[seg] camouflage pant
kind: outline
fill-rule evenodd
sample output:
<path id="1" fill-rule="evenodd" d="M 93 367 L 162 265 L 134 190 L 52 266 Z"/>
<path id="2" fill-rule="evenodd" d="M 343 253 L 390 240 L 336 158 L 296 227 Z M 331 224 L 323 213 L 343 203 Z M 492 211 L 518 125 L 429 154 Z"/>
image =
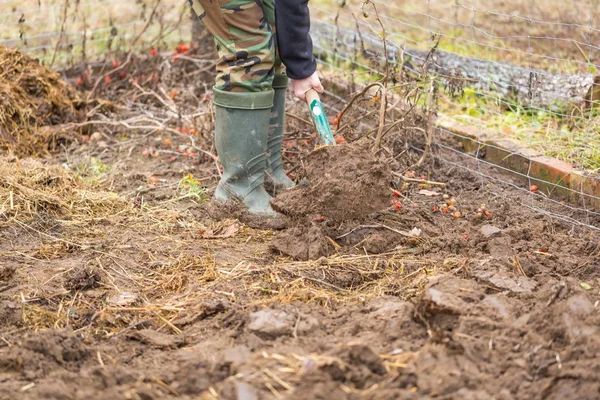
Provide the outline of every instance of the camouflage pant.
<path id="1" fill-rule="evenodd" d="M 257 92 L 271 89 L 275 73 L 280 74 L 285 71 L 277 53 L 275 30 L 275 0 L 189 0 L 195 12 L 203 22 L 208 30 L 214 37 L 219 57 L 217 67 L 216 88 L 227 91 L 242 92 Z"/>

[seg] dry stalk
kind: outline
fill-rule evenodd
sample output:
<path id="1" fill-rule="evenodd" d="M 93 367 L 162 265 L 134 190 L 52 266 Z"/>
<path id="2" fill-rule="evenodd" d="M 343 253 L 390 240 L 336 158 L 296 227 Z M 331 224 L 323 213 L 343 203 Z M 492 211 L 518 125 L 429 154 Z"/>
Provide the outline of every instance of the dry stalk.
<path id="1" fill-rule="evenodd" d="M 61 24 L 61 28 L 59 33 L 59 37 L 55 45 L 55 46 L 52 58 L 50 63 L 49 68 L 52 68 L 54 64 L 58 50 L 62 41 L 63 37 L 65 33 L 65 29 L 66 21 L 68 16 L 69 0 L 64 0 L 63 5 L 63 12 Z"/>

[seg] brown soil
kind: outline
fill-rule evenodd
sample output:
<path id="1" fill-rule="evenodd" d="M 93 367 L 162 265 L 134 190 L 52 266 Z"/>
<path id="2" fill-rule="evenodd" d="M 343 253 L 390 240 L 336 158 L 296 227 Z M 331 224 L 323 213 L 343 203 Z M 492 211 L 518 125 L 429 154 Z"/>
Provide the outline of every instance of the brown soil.
<path id="1" fill-rule="evenodd" d="M 302 163 L 303 169 L 299 176 L 300 184 L 294 188 L 277 196 L 272 202 L 274 209 L 283 214 L 294 218 L 317 217 L 321 216 L 335 221 L 354 220 L 361 219 L 374 212 L 380 211 L 389 205 L 388 199 L 391 193 L 389 187 L 392 179 L 390 165 L 383 159 L 376 159 L 365 143 L 354 143 L 352 144 L 319 148 L 306 156 Z"/>
<path id="2" fill-rule="evenodd" d="M 598 260 L 600 256 L 599 234 L 532 211 L 533 197 L 523 207 L 523 194 L 510 186 L 482 180 L 473 164 L 458 168 L 439 159 L 460 162 L 441 152 L 415 174 L 446 183 L 444 188 L 408 182 L 390 176 L 387 164 L 364 153 L 357 157 L 349 145 L 320 150 L 305 158 L 307 184 L 274 201 L 296 222 L 294 229 L 327 245 L 327 255 L 313 261 L 293 261 L 272 251 L 273 231 L 254 229 L 235 218 L 235 212 L 217 215 L 206 204 L 218 174 L 210 157 L 172 156 L 180 146 L 190 146 L 190 139 L 166 129 L 150 134 L 113 126 L 102 127 L 103 137 L 68 148 L 46 163 L 0 159 L 0 399 L 345 399 L 596 399 L 600 394 Z M 307 129 L 290 120 L 286 163 L 298 166 L 298 153 L 307 154 Z M 441 194 L 449 195 L 461 218 L 431 210 L 446 203 Z M 319 178 L 350 192 L 343 196 L 315 186 Z M 205 193 L 194 197 L 188 190 L 190 171 Z M 199 121 L 195 144 L 211 136 Z M 298 192 L 298 210 L 281 199 Z M 409 152 L 400 164 L 411 165 L 420 154 Z M 322 251 L 321 245 L 308 245 L 306 258 Z M 391 198 L 402 201 L 400 210 L 389 206 Z M 477 215 L 483 203 L 490 216 Z M 400 190 L 401 197 L 393 198 L 391 187 Z M 325 167 L 330 155 L 334 168 Z"/>
<path id="3" fill-rule="evenodd" d="M 357 142 L 352 144 L 320 148 L 307 155 L 302 163 L 303 168 L 299 175 L 300 184 L 272 199 L 272 205 L 275 210 L 291 218 L 290 229 L 278 233 L 274 238 L 272 244 L 273 250 L 298 260 L 318 259 L 331 253 L 331 240 L 327 237 L 338 237 L 340 227 L 346 230 L 348 225 L 359 225 L 377 212 L 384 211 L 388 207 L 392 192 L 390 188 L 392 177 L 390 163 L 383 158 L 379 159 L 374 156 L 367 142 Z"/>

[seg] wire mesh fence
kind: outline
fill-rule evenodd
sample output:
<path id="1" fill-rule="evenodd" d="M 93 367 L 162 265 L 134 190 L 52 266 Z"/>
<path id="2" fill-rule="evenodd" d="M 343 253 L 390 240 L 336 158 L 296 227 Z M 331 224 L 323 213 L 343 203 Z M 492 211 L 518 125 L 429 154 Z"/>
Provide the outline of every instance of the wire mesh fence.
<path id="1" fill-rule="evenodd" d="M 310 2 L 314 49 L 325 76 L 332 113 L 340 113 L 355 95 L 372 82 L 387 81 L 386 85 L 401 85 L 405 74 L 431 77 L 431 83 L 413 86 L 417 91 L 436 90 L 435 111 L 428 102 L 426 92 L 407 100 L 436 114 L 436 128 L 431 139 L 431 154 L 456 167 L 478 172 L 483 187 L 490 180 L 523 190 L 522 204 L 538 211 L 575 224 L 600 228 L 600 185 L 597 172 L 600 168 L 600 116 L 594 106 L 600 98 L 600 11 L 597 0 L 583 0 L 574 4 L 549 0 L 504 1 L 482 0 L 442 0 L 382 2 L 375 0 L 349 2 L 337 1 Z M 0 0 L 1 32 L 0 45 L 18 48 L 54 68 L 107 58 L 117 52 L 170 46 L 174 43 L 190 41 L 192 29 L 189 4 L 183 0 Z M 427 151 L 427 146 L 414 145 L 412 150 Z M 367 132 L 370 128 L 363 124 L 360 128 Z"/>
<path id="2" fill-rule="evenodd" d="M 441 89 L 437 105 L 437 128 L 433 139 L 434 155 L 457 167 L 479 172 L 483 186 L 491 180 L 523 190 L 522 204 L 535 210 L 577 224 L 599 228 L 600 190 L 597 173 L 600 166 L 600 120 L 594 104 L 599 100 L 598 53 L 599 38 L 598 19 L 600 12 L 595 1 L 578 3 L 576 8 L 554 2 L 429 1 L 423 2 L 400 1 L 385 3 L 374 0 L 358 4 L 338 3 L 335 11 L 326 6 L 314 5 L 313 37 L 317 54 L 326 76 L 334 76 L 337 82 L 345 81 L 349 89 L 344 95 L 329 93 L 340 101 L 340 110 L 355 86 L 381 79 L 390 69 L 395 83 L 403 71 L 424 72 L 433 76 Z"/>
<path id="3" fill-rule="evenodd" d="M 46 65 L 57 67 L 65 67 L 88 61 L 102 59 L 114 53 L 151 46 L 157 46 L 180 41 L 189 41 L 191 24 L 189 6 L 186 2 L 175 0 L 98 0 L 94 1 L 82 0 L 0 0 L 0 45 L 13 48 L 18 48 Z"/>

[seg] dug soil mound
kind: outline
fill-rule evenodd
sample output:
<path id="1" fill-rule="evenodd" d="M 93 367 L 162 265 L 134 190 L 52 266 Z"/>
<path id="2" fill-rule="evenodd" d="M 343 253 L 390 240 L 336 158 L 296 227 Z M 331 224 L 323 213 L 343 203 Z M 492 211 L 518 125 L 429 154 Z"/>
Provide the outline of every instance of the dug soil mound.
<path id="1" fill-rule="evenodd" d="M 0 46 L 0 151 L 9 151 L 19 155 L 33 155 L 42 154 L 54 147 L 59 139 L 58 132 L 50 127 L 73 121 L 75 112 L 74 103 L 77 99 L 75 92 L 64 82 L 60 78 L 59 74 L 41 65 L 36 61 L 18 51 Z"/>
<path id="2" fill-rule="evenodd" d="M 392 177 L 389 164 L 374 156 L 365 143 L 358 144 L 336 146 L 319 148 L 307 156 L 303 164 L 303 171 L 300 176 L 301 180 L 298 186 L 280 195 L 271 202 L 276 211 L 293 218 L 312 217 L 322 217 L 338 221 L 362 219 L 373 213 L 384 209 L 389 203 L 390 191 L 389 187 Z"/>
<path id="3" fill-rule="evenodd" d="M 272 200 L 273 208 L 291 219 L 290 229 L 281 232 L 273 239 L 273 247 L 276 251 L 300 260 L 315 259 L 329 254 L 330 246 L 337 246 L 329 237 L 338 235 L 340 229 L 349 225 L 356 226 L 367 220 L 372 219 L 373 215 L 386 209 L 390 204 L 392 174 L 390 164 L 387 160 L 375 156 L 366 142 L 358 142 L 352 144 L 319 148 L 308 155 L 304 161 L 299 185 L 281 194 Z"/>

